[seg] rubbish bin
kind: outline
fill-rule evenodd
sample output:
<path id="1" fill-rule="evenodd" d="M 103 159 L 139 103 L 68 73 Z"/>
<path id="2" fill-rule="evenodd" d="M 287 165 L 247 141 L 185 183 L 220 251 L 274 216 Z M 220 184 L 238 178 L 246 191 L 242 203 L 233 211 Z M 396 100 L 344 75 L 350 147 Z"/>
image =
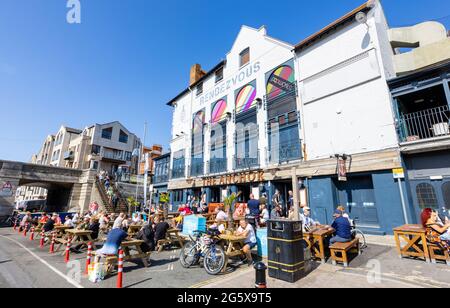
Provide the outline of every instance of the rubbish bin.
<path id="1" fill-rule="evenodd" d="M 304 275 L 305 262 L 304 257 L 304 244 L 301 221 L 281 220 L 268 220 L 268 257 L 269 277 L 288 282 L 293 283 L 301 279 Z"/>

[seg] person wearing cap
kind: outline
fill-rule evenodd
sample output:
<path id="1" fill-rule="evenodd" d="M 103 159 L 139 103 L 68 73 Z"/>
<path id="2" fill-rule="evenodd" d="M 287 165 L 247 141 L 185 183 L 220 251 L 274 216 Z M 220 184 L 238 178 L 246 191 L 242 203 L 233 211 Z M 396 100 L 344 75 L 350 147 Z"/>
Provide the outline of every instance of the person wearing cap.
<path id="1" fill-rule="evenodd" d="M 332 227 L 335 231 L 335 236 L 330 239 L 330 244 L 351 242 L 350 241 L 352 240 L 351 227 L 349 220 L 347 218 L 343 217 L 343 213 L 340 209 L 336 209 L 333 216 L 334 217 L 334 221 L 332 225 Z"/>

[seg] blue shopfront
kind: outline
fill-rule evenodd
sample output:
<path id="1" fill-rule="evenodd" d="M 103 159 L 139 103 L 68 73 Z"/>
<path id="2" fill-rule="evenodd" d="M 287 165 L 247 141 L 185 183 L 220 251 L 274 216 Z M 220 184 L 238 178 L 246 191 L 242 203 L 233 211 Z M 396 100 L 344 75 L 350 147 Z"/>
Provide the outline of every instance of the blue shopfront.
<path id="1" fill-rule="evenodd" d="M 344 206 L 352 219 L 358 218 L 358 227 L 368 234 L 380 235 L 393 234 L 393 229 L 401 225 L 405 224 L 404 214 L 398 181 L 393 176 L 392 170 L 388 170 L 369 173 L 348 174 L 347 181 L 339 181 L 336 176 L 316 177 L 308 180 L 308 199 L 312 212 L 314 218 L 323 224 L 331 224 L 333 219 L 332 216 L 335 209 L 339 206 Z M 413 212 L 408 204 L 406 206 L 407 216 L 410 222 L 414 222 Z M 404 193 L 408 189 L 403 180 L 401 183 Z"/>

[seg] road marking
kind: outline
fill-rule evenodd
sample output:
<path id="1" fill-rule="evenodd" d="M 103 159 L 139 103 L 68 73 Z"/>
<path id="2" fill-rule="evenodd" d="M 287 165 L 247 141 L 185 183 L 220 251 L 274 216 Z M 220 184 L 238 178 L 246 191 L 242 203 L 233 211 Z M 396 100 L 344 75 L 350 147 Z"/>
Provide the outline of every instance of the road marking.
<path id="1" fill-rule="evenodd" d="M 29 249 L 19 242 L 17 242 L 17 241 L 0 234 L 0 237 L 10 241 L 16 244 L 22 248 L 30 254 L 39 261 L 45 265 L 54 272 L 58 275 L 77 288 L 84 288 L 84 287 L 69 277 L 68 277 L 57 269 L 44 260 Z"/>

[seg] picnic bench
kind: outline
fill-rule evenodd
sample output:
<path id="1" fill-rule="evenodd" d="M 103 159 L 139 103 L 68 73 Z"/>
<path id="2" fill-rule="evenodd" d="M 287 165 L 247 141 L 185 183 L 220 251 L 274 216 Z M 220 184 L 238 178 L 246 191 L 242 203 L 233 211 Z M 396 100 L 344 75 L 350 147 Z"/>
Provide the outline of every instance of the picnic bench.
<path id="1" fill-rule="evenodd" d="M 181 249 L 184 245 L 185 240 L 180 234 L 180 229 L 176 229 L 172 228 L 174 229 L 169 229 L 166 233 L 166 238 L 158 241 L 157 246 L 158 248 L 158 252 L 162 252 L 164 250 L 164 246 L 178 244 Z"/>
<path id="2" fill-rule="evenodd" d="M 65 231 L 66 233 L 64 237 L 56 239 L 56 243 L 59 245 L 56 247 L 56 251 L 59 251 L 62 246 L 67 244 L 70 239 L 72 247 L 79 246 L 81 247 L 79 248 L 85 247 L 87 248 L 89 243 L 93 243 L 95 242 L 92 238 L 92 231 L 85 230 L 69 229 Z"/>
<path id="3" fill-rule="evenodd" d="M 326 226 L 319 226 L 319 227 L 309 232 L 304 232 L 303 237 L 312 253 L 315 258 L 320 259 L 322 264 L 325 264 L 327 257 L 325 243 L 326 239 L 334 234 L 335 230 Z"/>
<path id="4" fill-rule="evenodd" d="M 430 257 L 429 246 L 427 242 L 426 234 L 426 230 L 420 225 L 405 225 L 394 229 L 394 235 L 396 242 L 397 249 L 399 254 L 400 258 L 409 257 L 422 258 L 428 263 L 430 263 Z M 405 246 L 401 244 L 406 243 Z"/>
<path id="5" fill-rule="evenodd" d="M 246 237 L 233 235 L 222 234 L 219 237 L 225 249 L 225 263 L 224 267 L 223 272 L 225 272 L 228 265 L 228 262 L 230 258 L 237 257 L 244 257 L 245 255 L 242 250 L 245 244 Z"/>
<path id="6" fill-rule="evenodd" d="M 444 249 L 436 244 L 430 243 L 428 243 L 428 247 L 430 255 L 431 262 L 436 265 L 437 261 L 442 261 L 446 263 L 446 264 L 450 266 L 450 257 L 448 251 Z"/>
<path id="7" fill-rule="evenodd" d="M 143 225 L 130 225 L 128 229 L 128 233 L 131 237 L 132 236 L 136 234 L 142 229 Z"/>
<path id="8" fill-rule="evenodd" d="M 348 267 L 349 263 L 348 256 L 348 252 L 354 251 L 359 255 L 361 254 L 359 242 L 359 239 L 356 238 L 350 242 L 342 243 L 336 243 L 330 246 L 330 251 L 333 265 L 337 266 L 337 263 L 343 263 L 344 267 Z"/>
<path id="9" fill-rule="evenodd" d="M 141 247 L 144 242 L 145 241 L 139 240 L 128 239 L 130 240 L 125 241 L 121 243 L 121 248 L 124 254 L 124 262 L 127 262 L 135 260 L 141 260 L 145 267 L 149 267 L 149 257 L 151 256 L 151 252 L 144 253 Z M 105 255 L 107 256 L 98 255 L 94 251 L 93 254 L 96 258 L 105 257 L 105 262 L 108 267 L 108 273 L 110 273 L 118 262 L 118 255 Z"/>

